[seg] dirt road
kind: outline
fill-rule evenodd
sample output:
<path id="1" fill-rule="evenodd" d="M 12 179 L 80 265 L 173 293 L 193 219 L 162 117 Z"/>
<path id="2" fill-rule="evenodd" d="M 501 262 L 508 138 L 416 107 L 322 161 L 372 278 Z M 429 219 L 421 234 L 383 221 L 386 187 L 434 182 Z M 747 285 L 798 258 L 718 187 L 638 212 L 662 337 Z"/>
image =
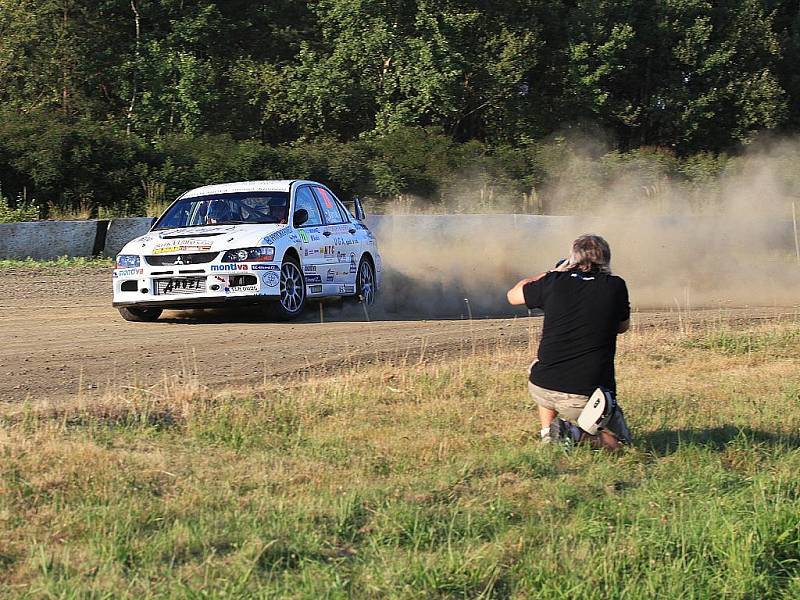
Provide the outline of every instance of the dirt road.
<path id="1" fill-rule="evenodd" d="M 110 305 L 110 274 L 107 269 L 35 270 L 5 270 L 0 278 L 0 326 L 4 341 L 0 350 L 0 400 L 11 401 L 66 398 L 80 393 L 84 396 L 98 395 L 117 384 L 149 386 L 180 371 L 197 372 L 201 383 L 212 385 L 240 385 L 304 371 L 322 371 L 382 360 L 433 360 L 503 343 L 522 346 L 535 341 L 542 319 L 520 313 L 518 317 L 438 320 L 372 315 L 369 323 L 360 307 L 341 308 L 324 305 L 321 324 L 319 306 L 312 307 L 305 321 L 277 324 L 248 319 L 243 313 L 167 313 L 157 323 L 128 323 Z M 725 309 L 726 316 L 745 320 L 797 316 L 797 307 Z M 634 316 L 641 326 L 669 325 L 677 322 L 676 312 L 647 312 Z M 692 312 L 688 319 L 697 320 L 720 318 L 720 308 Z"/>

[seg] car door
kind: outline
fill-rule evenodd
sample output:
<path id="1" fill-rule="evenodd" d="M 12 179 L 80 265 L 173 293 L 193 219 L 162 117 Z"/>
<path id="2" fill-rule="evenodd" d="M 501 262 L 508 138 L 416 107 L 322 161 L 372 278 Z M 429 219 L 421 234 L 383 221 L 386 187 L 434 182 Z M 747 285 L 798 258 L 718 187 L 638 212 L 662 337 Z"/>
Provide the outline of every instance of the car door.
<path id="1" fill-rule="evenodd" d="M 323 221 L 322 234 L 327 241 L 323 247 L 327 267 L 324 282 L 326 294 L 350 295 L 355 293 L 355 274 L 357 257 L 353 248 L 353 235 L 355 229 L 346 216 L 346 212 L 341 209 L 338 201 L 332 193 L 321 185 L 315 185 L 314 189 L 322 214 Z"/>
<path id="2" fill-rule="evenodd" d="M 304 185 L 297 188 L 295 195 L 294 211 L 305 209 L 308 213 L 308 220 L 296 230 L 300 240 L 301 260 L 305 278 L 308 296 L 319 296 L 324 294 L 323 282 L 327 272 L 325 250 L 324 246 L 328 244 L 327 239 L 322 233 L 323 220 L 321 212 L 315 196 L 310 186 Z"/>

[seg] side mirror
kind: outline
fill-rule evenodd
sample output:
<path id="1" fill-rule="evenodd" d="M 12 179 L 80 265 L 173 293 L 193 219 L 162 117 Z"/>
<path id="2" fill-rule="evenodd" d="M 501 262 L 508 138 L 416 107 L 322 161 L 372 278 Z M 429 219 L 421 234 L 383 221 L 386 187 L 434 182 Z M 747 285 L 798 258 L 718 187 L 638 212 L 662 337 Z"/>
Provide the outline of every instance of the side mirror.
<path id="1" fill-rule="evenodd" d="M 293 226 L 296 228 L 301 226 L 308 221 L 309 217 L 308 211 L 305 209 L 299 209 L 294 212 L 293 219 Z"/>
<path id="2" fill-rule="evenodd" d="M 149 230 L 152 230 L 158 219 L 158 217 L 152 217 L 152 218 L 149 225 Z"/>
<path id="3" fill-rule="evenodd" d="M 357 196 L 354 200 L 354 214 L 357 220 L 362 221 L 365 219 L 366 215 L 361 202 Z"/>

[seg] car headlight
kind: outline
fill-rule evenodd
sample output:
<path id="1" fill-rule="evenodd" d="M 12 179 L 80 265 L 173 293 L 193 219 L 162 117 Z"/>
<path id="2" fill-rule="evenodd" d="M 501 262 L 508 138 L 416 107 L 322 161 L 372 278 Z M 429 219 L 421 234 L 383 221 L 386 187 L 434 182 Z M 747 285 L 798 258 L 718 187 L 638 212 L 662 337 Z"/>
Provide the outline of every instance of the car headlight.
<path id="1" fill-rule="evenodd" d="M 131 268 L 140 266 L 140 257 L 137 255 L 118 255 L 116 258 L 116 268 Z"/>
<path id="2" fill-rule="evenodd" d="M 248 248 L 226 251 L 220 262 L 266 262 L 274 260 L 275 248 L 271 246 Z"/>

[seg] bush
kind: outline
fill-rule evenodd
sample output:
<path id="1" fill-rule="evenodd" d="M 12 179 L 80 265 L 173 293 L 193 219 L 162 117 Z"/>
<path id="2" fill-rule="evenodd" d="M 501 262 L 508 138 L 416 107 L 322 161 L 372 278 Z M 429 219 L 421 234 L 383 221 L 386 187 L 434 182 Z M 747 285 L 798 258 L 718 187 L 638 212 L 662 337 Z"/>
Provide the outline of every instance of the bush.
<path id="1" fill-rule="evenodd" d="M 82 119 L 72 120 L 59 117 L 47 112 L 25 115 L 5 110 L 0 116 L 0 183 L 13 194 L 19 194 L 25 189 L 32 191 L 44 206 L 52 205 L 62 210 L 89 206 L 91 215 L 96 217 L 100 208 L 105 208 L 114 213 L 135 213 L 141 210 L 144 196 L 141 183 L 142 166 L 148 161 L 148 150 L 143 141 L 113 126 Z"/>
<path id="2" fill-rule="evenodd" d="M 9 201 L 0 194 L 0 223 L 6 223 L 37 220 L 39 215 L 38 207 L 32 202 L 26 202 L 22 200 L 18 200 L 15 207 L 11 207 Z"/>

